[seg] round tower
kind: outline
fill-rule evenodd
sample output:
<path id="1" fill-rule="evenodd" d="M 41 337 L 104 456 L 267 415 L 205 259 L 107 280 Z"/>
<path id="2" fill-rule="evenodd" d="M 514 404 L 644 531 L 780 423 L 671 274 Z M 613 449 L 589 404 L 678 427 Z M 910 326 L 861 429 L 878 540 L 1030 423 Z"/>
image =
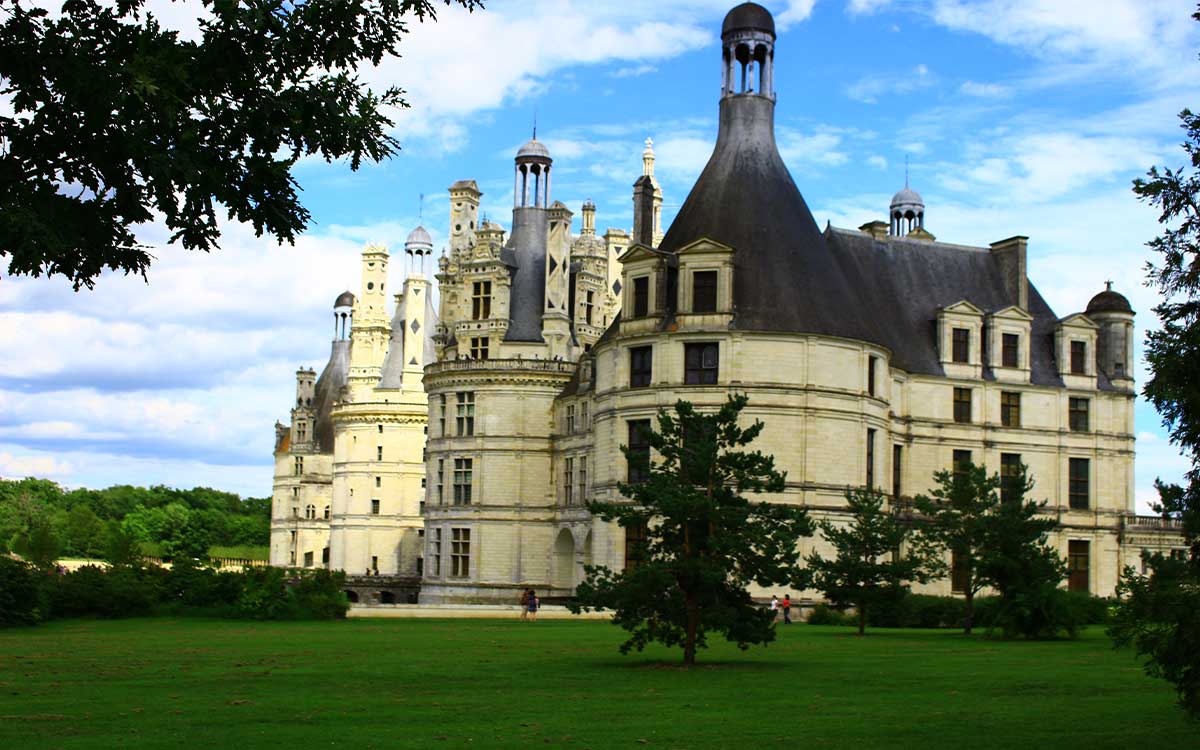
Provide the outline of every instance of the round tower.
<path id="1" fill-rule="evenodd" d="M 722 85 L 722 97 L 749 94 L 754 94 L 775 100 L 773 74 L 774 46 L 776 36 L 773 18 L 765 8 L 755 3 L 747 2 L 735 7 L 727 14 L 722 27 L 723 64 Z"/>
<path id="2" fill-rule="evenodd" d="M 347 340 L 352 326 L 352 319 L 355 297 L 350 291 L 346 291 L 337 297 L 334 304 L 335 332 L 335 340 Z"/>
<path id="3" fill-rule="evenodd" d="M 405 243 L 405 249 L 406 259 L 412 272 L 420 275 L 424 275 L 425 259 L 433 255 L 433 247 L 432 240 L 427 230 L 422 226 L 417 226 L 408 236 Z"/>
<path id="4" fill-rule="evenodd" d="M 1096 348 L 1097 366 L 1112 381 L 1127 381 L 1120 386 L 1132 389 L 1133 339 L 1133 320 L 1135 314 L 1127 298 L 1112 289 L 1113 283 L 1108 281 L 1105 289 L 1090 300 L 1085 314 L 1100 327 Z"/>
<path id="5" fill-rule="evenodd" d="M 905 187 L 896 193 L 892 198 L 889 209 L 889 234 L 898 237 L 904 237 L 915 230 L 924 228 L 924 218 L 925 206 L 920 195 L 908 186 L 908 181 L 906 176 Z"/>
<path id="6" fill-rule="evenodd" d="M 533 138 L 519 149 L 515 158 L 514 208 L 528 207 L 545 208 L 550 205 L 550 173 L 552 165 L 552 159 L 546 146 L 537 140 L 535 130 Z"/>

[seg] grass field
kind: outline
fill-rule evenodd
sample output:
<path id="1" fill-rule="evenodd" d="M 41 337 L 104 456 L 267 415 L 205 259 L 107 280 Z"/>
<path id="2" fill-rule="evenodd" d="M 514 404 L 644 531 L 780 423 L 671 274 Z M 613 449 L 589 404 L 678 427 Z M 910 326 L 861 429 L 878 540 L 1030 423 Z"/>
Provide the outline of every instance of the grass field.
<path id="1" fill-rule="evenodd" d="M 659 649 L 624 658 L 614 651 L 622 632 L 602 621 L 362 620 L 315 623 L 253 623 L 203 620 L 141 619 L 122 621 L 73 621 L 0 632 L 0 749 L 109 748 L 445 748 L 590 747 L 739 748 L 1056 748 L 1199 747 L 1200 727 L 1185 721 L 1167 684 L 1144 677 L 1128 652 L 1114 652 L 1098 627 L 1076 642 L 996 642 L 939 631 L 875 631 L 860 640 L 847 629 L 798 625 L 786 628 L 772 646 L 741 652 L 723 642 L 701 653 L 702 664 L 689 672 L 676 668 L 677 652 Z"/>

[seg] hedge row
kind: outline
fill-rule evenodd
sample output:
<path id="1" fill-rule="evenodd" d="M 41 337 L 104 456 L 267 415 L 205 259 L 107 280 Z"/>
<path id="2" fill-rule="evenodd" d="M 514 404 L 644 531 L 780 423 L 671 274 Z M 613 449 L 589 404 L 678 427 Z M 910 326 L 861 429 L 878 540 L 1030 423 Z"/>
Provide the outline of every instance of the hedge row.
<path id="1" fill-rule="evenodd" d="M 179 558 L 170 570 L 157 566 L 134 565 L 103 568 L 88 565 L 68 573 L 39 570 L 23 562 L 0 555 L 0 626 L 31 625 L 43 620 L 71 617 L 118 618 L 161 614 L 192 615 L 264 620 L 331 619 L 343 617 L 350 606 L 343 591 L 344 574 L 320 570 L 289 571 L 277 568 L 254 568 L 239 572 L 222 572 Z"/>

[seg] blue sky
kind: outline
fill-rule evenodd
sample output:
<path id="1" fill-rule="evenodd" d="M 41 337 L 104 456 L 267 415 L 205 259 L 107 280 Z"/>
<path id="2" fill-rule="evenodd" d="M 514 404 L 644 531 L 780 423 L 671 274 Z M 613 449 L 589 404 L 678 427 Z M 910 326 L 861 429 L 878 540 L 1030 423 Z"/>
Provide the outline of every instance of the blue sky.
<path id="1" fill-rule="evenodd" d="M 270 493 L 273 422 L 287 417 L 297 366 L 322 367 L 330 346 L 332 301 L 343 289 L 358 289 L 358 251 L 367 240 L 398 248 L 417 221 L 419 194 L 425 194 L 424 222 L 439 246 L 445 235 L 446 187 L 456 179 L 477 179 L 489 217 L 507 225 L 510 214 L 513 152 L 527 139 L 536 113 L 539 136 L 555 156 L 554 196 L 574 209 L 587 197 L 598 203 L 598 227 L 628 227 L 643 139 L 653 137 L 669 222 L 709 155 L 716 131 L 720 22 L 731 1 L 587 2 L 571 0 L 488 1 L 485 12 L 443 11 L 437 24 L 416 25 L 400 57 L 362 74 L 375 84 L 405 87 L 414 106 L 393 114 L 403 150 L 391 161 L 352 172 L 344 165 L 309 160 L 296 169 L 315 223 L 295 247 L 281 246 L 227 222 L 221 250 L 205 256 L 167 245 L 161 226 L 144 226 L 140 238 L 160 247 L 149 281 L 106 275 L 93 291 L 74 292 L 60 280 L 0 279 L 0 476 L 45 476 L 75 487 L 132 484 L 207 485 L 258 496 Z M 1019 233 L 1030 236 L 1029 276 L 1060 316 L 1077 311 L 1111 278 L 1138 310 L 1139 339 L 1153 320 L 1154 293 L 1143 286 L 1146 241 L 1158 233 L 1155 213 L 1135 200 L 1128 185 L 1152 164 L 1182 164 L 1177 112 L 1200 105 L 1200 31 L 1189 0 L 850 0 L 766 2 L 780 26 L 776 52 L 777 128 L 781 151 L 818 221 L 850 228 L 885 216 L 889 197 L 903 185 L 906 156 L 913 186 L 925 196 L 927 227 L 943 241 L 981 245 Z M 1138 507 L 1153 497 L 1153 477 L 1179 478 L 1187 464 L 1169 444 L 1152 408 L 1138 402 Z M 197 3 L 151 0 L 168 25 L 194 35 Z M 403 263 L 394 262 L 393 284 L 402 278 Z"/>

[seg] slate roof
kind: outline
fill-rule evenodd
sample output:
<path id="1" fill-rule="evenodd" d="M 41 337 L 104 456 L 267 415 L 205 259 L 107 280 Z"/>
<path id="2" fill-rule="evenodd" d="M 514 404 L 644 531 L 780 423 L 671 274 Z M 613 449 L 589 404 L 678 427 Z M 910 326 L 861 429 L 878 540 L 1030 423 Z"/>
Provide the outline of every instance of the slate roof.
<path id="1" fill-rule="evenodd" d="M 818 227 L 777 150 L 773 129 L 774 101 L 754 94 L 721 99 L 719 135 L 712 156 L 660 244 L 660 251 L 673 252 L 704 237 L 734 247 L 733 328 L 746 330 L 807 332 L 883 343 L 870 302 L 849 280 Z"/>
<path id="2" fill-rule="evenodd" d="M 332 453 L 334 448 L 334 432 L 331 414 L 332 409 L 342 387 L 348 382 L 350 340 L 334 340 L 332 344 L 331 356 L 315 385 L 314 401 L 313 406 L 315 414 L 314 434 L 321 453 Z"/>
<path id="3" fill-rule="evenodd" d="M 547 209 L 531 207 L 514 208 L 512 228 L 508 241 L 501 254 L 501 260 L 512 268 L 512 282 L 510 292 L 509 310 L 510 324 L 503 340 L 522 342 L 542 342 L 542 316 L 545 303 L 546 243 L 548 228 Z"/>
<path id="4" fill-rule="evenodd" d="M 775 25 L 772 15 L 762 6 L 752 2 L 746 2 L 731 9 L 726 16 L 722 25 L 722 36 L 732 31 L 741 30 L 757 30 L 767 32 L 775 36 Z"/>

